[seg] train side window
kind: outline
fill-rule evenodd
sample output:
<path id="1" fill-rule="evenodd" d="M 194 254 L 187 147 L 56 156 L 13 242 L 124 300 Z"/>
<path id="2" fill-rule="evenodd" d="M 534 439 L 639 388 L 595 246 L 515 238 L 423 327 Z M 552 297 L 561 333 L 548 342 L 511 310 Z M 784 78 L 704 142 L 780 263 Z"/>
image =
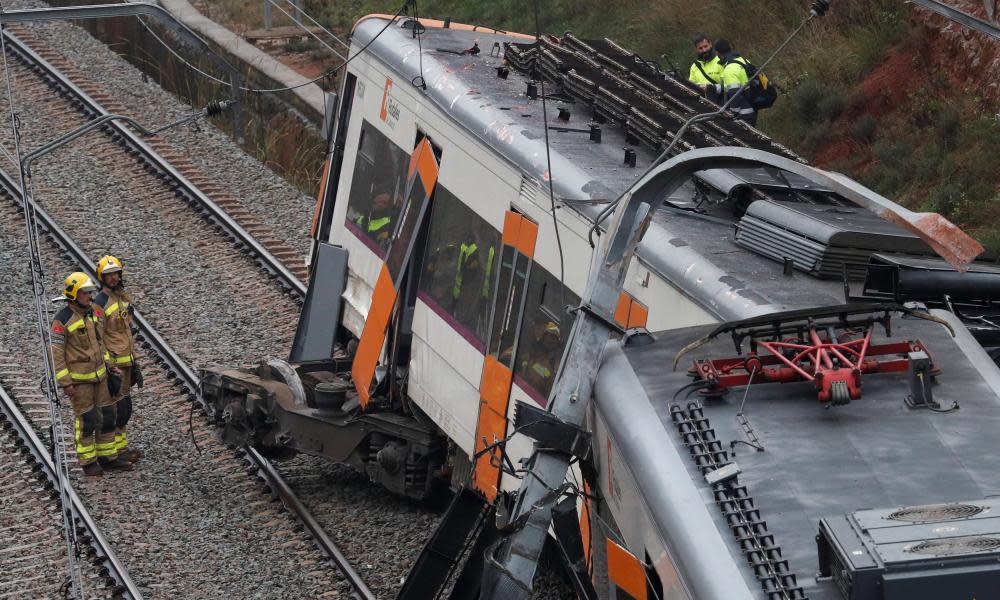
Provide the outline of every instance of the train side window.
<path id="1" fill-rule="evenodd" d="M 522 310 L 529 273 L 532 260 L 512 246 L 503 246 L 500 263 L 500 269 L 497 286 L 498 298 L 496 303 L 491 332 L 489 353 L 497 357 L 498 361 L 513 371 L 515 360 L 514 352 L 518 342 L 517 334 L 520 330 L 520 324 L 523 314 Z"/>
<path id="2" fill-rule="evenodd" d="M 497 254 L 500 244 L 500 233 L 439 183 L 435 191 L 420 289 L 421 298 L 477 348 L 483 350 L 485 346 L 494 275 L 500 260 Z"/>
<path id="3" fill-rule="evenodd" d="M 573 319 L 567 312 L 567 306 L 579 305 L 579 297 L 568 288 L 564 289 L 559 279 L 536 263 L 532 268 L 527 293 L 527 298 L 519 345 L 518 359 L 513 370 L 519 381 L 527 384 L 536 400 L 543 404 L 548 396 L 558 369 Z"/>
<path id="4" fill-rule="evenodd" d="M 348 201 L 346 226 L 375 251 L 377 255 L 384 258 L 388 247 L 398 214 L 403 204 L 408 162 L 408 153 L 397 146 L 369 122 L 363 121 L 357 156 Z"/>

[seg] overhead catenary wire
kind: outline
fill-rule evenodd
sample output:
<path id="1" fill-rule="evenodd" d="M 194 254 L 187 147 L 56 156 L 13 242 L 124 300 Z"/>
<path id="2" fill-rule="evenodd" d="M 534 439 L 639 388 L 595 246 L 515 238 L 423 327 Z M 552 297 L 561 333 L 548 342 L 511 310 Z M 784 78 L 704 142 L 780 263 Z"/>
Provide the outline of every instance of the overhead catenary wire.
<path id="1" fill-rule="evenodd" d="M 2 57 L 4 76 L 14 148 L 13 161 L 18 169 L 23 198 L 26 234 L 28 239 L 29 269 L 31 276 L 36 325 L 44 369 L 43 390 L 48 400 L 53 463 L 55 467 L 56 486 L 60 501 L 63 533 L 66 544 L 66 553 L 69 585 L 68 589 L 74 598 L 84 600 L 85 594 L 82 574 L 77 562 L 79 542 L 72 515 L 72 503 L 69 493 L 69 467 L 60 411 L 54 366 L 47 350 L 47 328 L 49 321 L 48 307 L 45 301 L 44 274 L 39 243 L 39 232 L 30 197 L 32 188 L 27 184 L 21 158 L 19 122 L 17 116 L 9 65 L 7 60 L 6 33 L 0 30 L 0 53 Z M 4 12 L 4 6 L 0 3 L 0 13 Z"/>
<path id="2" fill-rule="evenodd" d="M 406 0 L 396 13 L 386 23 L 378 33 L 353 55 L 349 55 L 349 57 L 338 65 L 313 78 L 296 85 L 272 88 L 254 88 L 241 85 L 237 87 L 241 92 L 255 94 L 265 94 L 292 91 L 315 83 L 332 76 L 344 68 L 360 55 L 364 54 L 371 45 L 399 18 L 408 7 L 412 0 Z M 218 84 L 229 86 L 232 83 L 206 72 L 182 56 L 169 44 L 153 31 L 151 27 L 140 18 L 140 22 L 147 31 L 179 61 L 193 71 Z"/>
<path id="3" fill-rule="evenodd" d="M 304 24 L 283 8 L 274 0 L 265 0 L 303 30 L 307 34 L 329 50 L 332 53 L 342 60 L 346 60 L 346 57 L 313 32 Z M 306 14 L 299 8 L 298 10 L 303 14 Z"/>
<path id="4" fill-rule="evenodd" d="M 320 23 L 300 7 L 296 6 L 292 0 L 283 0 L 292 7 L 297 8 L 298 12 L 312 22 L 314 26 L 318 28 L 344 47 L 349 49 L 350 44 L 342 39 Z"/>

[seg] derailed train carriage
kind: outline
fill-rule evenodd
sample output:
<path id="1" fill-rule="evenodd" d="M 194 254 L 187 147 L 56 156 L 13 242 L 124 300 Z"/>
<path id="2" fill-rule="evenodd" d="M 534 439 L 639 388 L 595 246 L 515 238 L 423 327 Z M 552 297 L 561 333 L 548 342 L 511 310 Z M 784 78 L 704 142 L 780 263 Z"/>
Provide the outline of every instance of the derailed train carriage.
<path id="1" fill-rule="evenodd" d="M 457 568 L 453 597 L 522 597 L 540 548 L 517 541 L 539 510 L 580 597 L 653 598 L 986 598 L 1000 587 L 1000 523 L 996 522 L 1000 374 L 984 348 L 997 342 L 993 300 L 1000 270 L 980 261 L 961 274 L 936 255 L 966 240 L 935 215 L 914 215 L 840 175 L 819 171 L 743 123 L 722 119 L 695 125 L 677 143 L 678 156 L 638 179 L 689 116 L 713 109 L 677 77 L 609 41 L 530 37 L 446 22 L 371 16 L 356 24 L 328 162 L 313 224 L 312 279 L 289 360 L 269 360 L 254 370 L 205 370 L 202 389 L 232 443 L 249 442 L 274 452 L 303 451 L 351 464 L 394 492 L 421 500 L 441 481 L 461 489 L 400 595 L 430 598 L 446 587 L 445 576 Z M 539 448 L 572 465 L 567 481 L 532 508 L 523 506 Z M 568 376 L 594 387 L 578 428 L 554 404 Z M 612 201 L 631 188 L 624 205 L 645 189 L 648 219 L 619 213 L 602 223 Z M 614 239 L 640 239 L 634 253 L 617 254 Z M 595 272 L 620 270 L 595 295 Z M 921 235 L 929 221 L 942 226 L 943 236 Z M 584 365 L 573 357 L 584 351 L 604 360 Z"/>

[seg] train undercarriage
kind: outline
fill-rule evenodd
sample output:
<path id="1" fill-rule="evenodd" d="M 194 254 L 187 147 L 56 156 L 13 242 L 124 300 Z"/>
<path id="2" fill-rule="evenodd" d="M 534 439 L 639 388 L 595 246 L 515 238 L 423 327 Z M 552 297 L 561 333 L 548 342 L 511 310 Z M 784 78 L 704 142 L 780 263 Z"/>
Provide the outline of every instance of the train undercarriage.
<path id="1" fill-rule="evenodd" d="M 253 369 L 205 370 L 202 374 L 202 396 L 214 409 L 214 417 L 223 430 L 224 441 L 234 446 L 249 444 L 274 455 L 299 452 L 322 457 L 348 465 L 367 475 L 371 481 L 397 494 L 420 500 L 430 497 L 434 480 L 445 473 L 448 443 L 435 425 L 417 412 L 388 411 L 359 413 L 352 384 L 339 376 L 345 364 L 344 360 L 294 367 L 285 361 L 272 359 Z"/>

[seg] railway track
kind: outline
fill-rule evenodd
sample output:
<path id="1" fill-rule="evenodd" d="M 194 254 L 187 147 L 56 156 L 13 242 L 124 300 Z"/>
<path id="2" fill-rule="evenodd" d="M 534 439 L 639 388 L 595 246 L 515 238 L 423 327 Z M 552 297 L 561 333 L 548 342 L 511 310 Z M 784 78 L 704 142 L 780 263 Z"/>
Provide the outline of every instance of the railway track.
<path id="1" fill-rule="evenodd" d="M 276 237 L 268 238 L 264 226 L 255 222 L 251 215 L 241 213 L 239 221 L 196 184 L 206 182 L 195 175 L 182 173 L 151 145 L 123 127 L 109 126 L 111 137 L 164 188 L 157 191 L 149 204 L 159 204 L 167 194 L 179 196 L 212 224 L 208 228 L 201 222 L 201 231 L 190 232 L 213 260 L 225 262 L 235 270 L 233 254 L 251 258 L 254 271 L 266 270 L 281 287 L 279 292 L 270 287 L 267 292 L 269 302 L 293 303 L 304 295 L 305 287 L 300 278 L 304 269 L 285 266 L 285 260 L 294 260 L 298 254 L 282 247 Z M 166 335 L 184 339 L 183 327 L 169 326 L 163 332 L 155 330 L 145 316 L 136 312 L 144 358 L 159 363 L 152 374 L 154 393 L 162 392 L 164 387 L 182 391 L 188 400 L 198 401 L 198 381 L 195 370 L 184 356 L 198 353 L 199 347 L 191 345 L 176 350 L 167 343 Z M 252 468 L 295 516 L 327 559 L 336 564 L 354 597 L 375 598 L 362 579 L 270 462 L 253 449 L 244 449 L 245 456 L 254 464 Z M 31 70 L 49 89 L 54 88 L 76 106 L 84 120 L 110 112 L 97 101 L 99 91 L 92 94 L 76 86 L 54 65 L 55 57 L 44 58 L 11 34 L 7 39 L 9 54 L 23 63 L 21 68 Z M 39 223 L 75 267 L 90 271 L 93 260 L 80 243 L 58 224 L 59 219 L 36 205 Z M 0 185 L 14 205 L 23 197 L 16 181 L 5 171 L 0 178 Z M 192 424 L 190 433 L 203 444 L 214 441 L 219 446 L 214 432 L 202 422 L 200 430 Z M 237 246 L 239 253 L 217 240 L 209 241 L 204 235 L 205 229 L 226 235 Z M 167 216 L 176 217 L 193 211 L 177 208 L 176 201 L 172 207 L 159 207 Z M 35 184 L 35 192 L 49 199 L 50 188 Z M 183 415 L 183 407 L 172 401 L 175 414 L 170 417 L 179 420 Z M 67 117 L 60 122 L 57 130 L 72 129 L 72 120 Z M 136 175 L 130 175 L 133 188 L 145 187 Z M 274 522 L 273 514 L 265 518 L 255 517 L 256 521 Z M 109 158 L 110 151 L 102 147 L 101 158 Z M 212 472 L 227 471 L 226 465 L 218 465 Z M 288 327 L 278 337 L 290 338 Z M 265 236 L 264 243 L 255 237 L 263 231 Z M 23 85 L 27 77 L 18 74 L 17 78 Z M 235 473 L 224 473 L 223 478 L 232 479 Z M 187 226 L 195 215 L 186 214 Z M 285 318 L 293 327 L 295 318 Z M 45 423 L 35 423 L 36 427 L 45 428 Z M 34 93 L 40 95 L 43 90 L 36 87 Z M 250 504 L 259 504 L 259 500 L 250 499 Z M 225 462 L 213 457 L 213 463 Z M 91 237 L 89 247 L 96 247 Z M 154 315 L 158 320 L 167 314 Z"/>
<path id="2" fill-rule="evenodd" d="M 0 443 L 5 450 L 0 456 L 0 534 L 5 542 L 0 551 L 0 572 L 4 573 L 0 586 L 0 598 L 50 598 L 68 594 L 69 583 L 67 548 L 62 527 L 63 522 L 54 462 L 42 439 L 36 434 L 30 422 L 4 386 L 20 384 L 31 392 L 33 380 L 21 377 L 17 366 L 4 359 L 6 355 L 0 352 L 0 375 L 6 384 L 0 387 Z M 119 559 L 76 492 L 70 486 L 65 494 L 70 500 L 69 512 L 79 540 L 84 541 L 82 556 L 75 557 L 75 570 L 79 573 L 84 598 L 143 598 L 124 565 Z M 41 396 L 36 387 L 33 393 Z"/>
<path id="3" fill-rule="evenodd" d="M 305 298 L 307 272 L 303 258 L 228 193 L 216 185 L 189 160 L 162 139 L 144 138 L 122 123 L 113 121 L 102 127 L 115 142 L 154 176 L 165 183 L 168 187 L 248 254 L 297 298 Z M 86 79 L 70 62 L 22 28 L 9 25 L 5 30 L 6 45 L 10 55 L 38 75 L 47 87 L 66 99 L 87 120 L 112 114 L 134 116 L 96 84 Z M 32 47 L 43 46 L 38 52 Z M 77 79 L 86 82 L 77 85 Z"/>

